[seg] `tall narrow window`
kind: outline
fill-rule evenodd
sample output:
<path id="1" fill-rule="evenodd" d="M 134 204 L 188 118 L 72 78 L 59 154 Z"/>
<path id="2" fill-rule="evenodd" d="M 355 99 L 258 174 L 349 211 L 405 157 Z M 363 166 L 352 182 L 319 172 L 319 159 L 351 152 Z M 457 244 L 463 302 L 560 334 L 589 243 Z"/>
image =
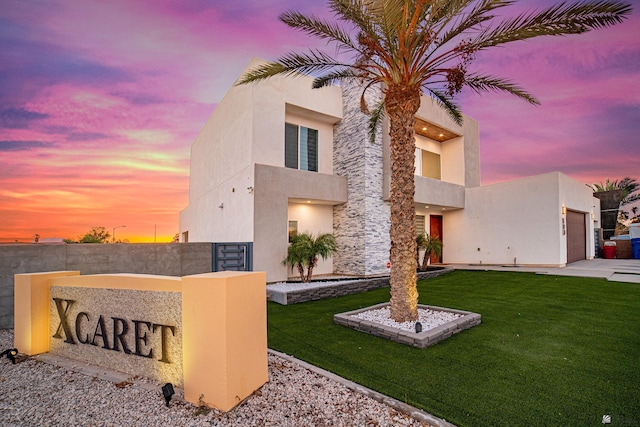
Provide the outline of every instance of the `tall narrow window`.
<path id="1" fill-rule="evenodd" d="M 295 125 L 286 122 L 285 127 L 285 167 L 297 169 L 317 172 L 318 168 L 318 132 L 317 130 Z"/>
<path id="2" fill-rule="evenodd" d="M 416 236 L 425 233 L 425 216 L 423 215 L 415 215 L 415 228 Z"/>
<path id="3" fill-rule="evenodd" d="M 294 220 L 289 220 L 288 223 L 288 234 L 289 242 L 290 244 L 293 238 L 298 232 L 298 221 Z"/>

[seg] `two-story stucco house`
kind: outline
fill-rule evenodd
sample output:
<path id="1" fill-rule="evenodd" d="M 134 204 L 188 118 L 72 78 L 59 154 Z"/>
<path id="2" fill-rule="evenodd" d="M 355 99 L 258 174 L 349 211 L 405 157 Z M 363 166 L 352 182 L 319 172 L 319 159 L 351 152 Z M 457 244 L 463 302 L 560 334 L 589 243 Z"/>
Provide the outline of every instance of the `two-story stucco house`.
<path id="1" fill-rule="evenodd" d="M 282 263 L 287 251 L 289 233 L 293 232 L 334 233 L 338 243 L 338 253 L 332 258 L 319 264 L 314 274 L 374 275 L 387 272 L 389 245 L 389 138 L 385 122 L 374 143 L 367 135 L 368 117 L 360 111 L 360 88 L 346 85 L 312 89 L 310 76 L 275 78 L 258 84 L 232 87 L 218 105 L 192 144 L 189 197 L 189 205 L 180 215 L 181 241 L 234 242 L 253 242 L 253 269 L 266 271 L 268 281 L 286 280 L 290 272 Z M 460 127 L 429 98 L 424 97 L 416 118 L 415 202 L 417 231 L 440 236 L 444 246 L 441 263 L 563 266 L 570 262 L 595 256 L 594 229 L 598 227 L 599 203 L 588 187 L 558 172 L 485 186 L 480 185 L 479 135 L 477 122 L 467 116 Z M 370 90 L 367 95 L 372 103 L 379 93 Z M 247 69 L 258 65 L 254 59 Z"/>

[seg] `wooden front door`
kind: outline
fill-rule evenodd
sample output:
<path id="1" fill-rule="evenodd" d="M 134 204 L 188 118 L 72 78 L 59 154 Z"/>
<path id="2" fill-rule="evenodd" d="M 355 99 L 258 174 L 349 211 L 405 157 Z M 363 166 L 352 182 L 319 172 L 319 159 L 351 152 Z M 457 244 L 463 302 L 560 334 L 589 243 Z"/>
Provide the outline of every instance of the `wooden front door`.
<path id="1" fill-rule="evenodd" d="M 442 215 L 430 215 L 430 231 L 429 233 L 431 237 L 436 237 L 443 241 L 442 227 L 443 219 Z M 438 263 L 442 263 L 442 257 L 443 249 L 440 257 L 439 257 L 432 253 L 430 259 L 431 264 Z"/>

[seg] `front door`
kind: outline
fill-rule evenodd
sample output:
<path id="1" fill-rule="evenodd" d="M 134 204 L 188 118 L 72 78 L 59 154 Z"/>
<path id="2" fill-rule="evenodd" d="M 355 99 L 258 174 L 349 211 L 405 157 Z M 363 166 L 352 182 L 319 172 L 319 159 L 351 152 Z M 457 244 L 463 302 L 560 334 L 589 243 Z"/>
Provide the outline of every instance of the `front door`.
<path id="1" fill-rule="evenodd" d="M 443 241 L 442 227 L 443 219 L 442 215 L 430 215 L 430 231 L 429 233 L 431 238 L 437 237 L 441 241 Z M 438 263 L 442 263 L 442 257 L 443 249 L 440 257 L 439 257 L 432 253 L 430 259 L 431 264 Z"/>

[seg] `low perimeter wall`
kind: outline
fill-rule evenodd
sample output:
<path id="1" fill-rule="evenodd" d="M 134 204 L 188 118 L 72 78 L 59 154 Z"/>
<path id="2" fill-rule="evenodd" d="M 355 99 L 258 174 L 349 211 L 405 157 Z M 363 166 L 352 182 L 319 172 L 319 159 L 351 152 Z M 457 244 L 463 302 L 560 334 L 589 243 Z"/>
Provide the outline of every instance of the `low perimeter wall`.
<path id="1" fill-rule="evenodd" d="M 54 271 L 70 271 L 77 270 L 84 274 L 105 274 L 126 273 L 163 275 L 176 277 L 211 272 L 212 268 L 213 247 L 212 243 L 179 243 L 133 244 L 12 244 L 0 245 L 0 328 L 12 328 L 14 324 L 14 274 Z"/>

